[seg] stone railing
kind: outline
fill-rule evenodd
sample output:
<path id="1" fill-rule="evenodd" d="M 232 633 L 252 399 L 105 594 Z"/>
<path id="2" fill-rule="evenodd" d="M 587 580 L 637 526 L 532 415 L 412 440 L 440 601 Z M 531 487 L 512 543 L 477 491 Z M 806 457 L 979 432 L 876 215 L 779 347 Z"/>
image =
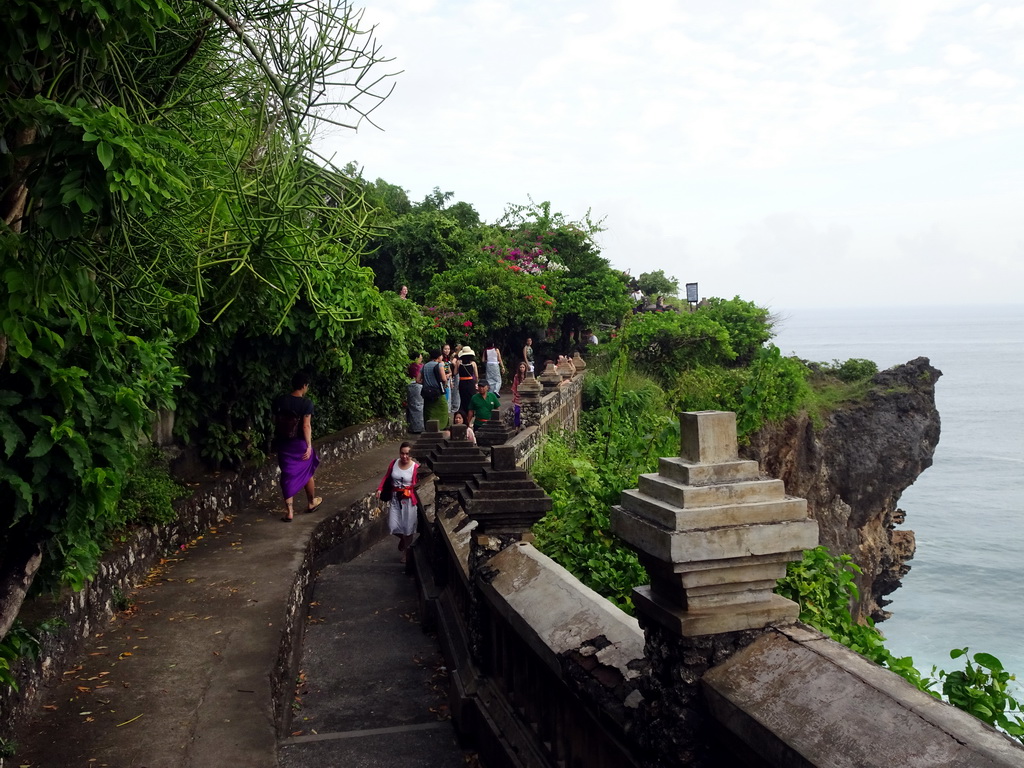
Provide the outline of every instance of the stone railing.
<path id="1" fill-rule="evenodd" d="M 543 376 L 539 379 L 530 376 L 520 387 L 520 394 L 522 417 L 522 429 L 506 442 L 515 449 L 517 465 L 527 470 L 532 466 L 543 437 L 551 431 L 568 430 L 574 432 L 577 428 L 582 407 L 583 369 L 582 365 L 577 372 L 567 377 L 558 376 L 559 383 L 555 384 L 550 374 L 547 386 L 541 383 Z M 504 413 L 506 417 L 510 416 L 512 408 L 508 408 Z"/>
<path id="2" fill-rule="evenodd" d="M 416 562 L 426 624 L 435 626 L 449 668 L 452 717 L 460 732 L 471 735 L 485 765 L 584 766 L 599 768 L 636 765 L 625 730 L 640 699 L 637 684 L 643 662 L 643 636 L 636 621 L 581 584 L 565 570 L 525 542 L 509 546 L 487 561 L 489 575 L 476 590 L 468 569 L 478 524 L 467 519 L 453 494 L 441 495 L 434 513 L 422 522 Z M 430 549 L 430 565 L 419 556 Z"/>
<path id="3" fill-rule="evenodd" d="M 460 491 L 451 483 L 438 493 L 436 511 L 421 522 L 423 534 L 414 551 L 425 621 L 436 626 L 450 671 L 452 712 L 457 727 L 475 742 L 486 764 L 510 766 L 689 766 L 881 768 L 885 766 L 1024 766 L 1022 745 L 796 621 L 798 607 L 772 592 L 787 563 L 818 542 L 815 522 L 807 518 L 804 500 L 787 496 L 780 482 L 761 478 L 755 463 L 737 459 L 734 413 L 703 412 L 681 415 L 681 457 L 662 460 L 659 474 L 641 476 L 639 489 L 627 491 L 613 513 L 613 528 L 638 551 L 652 582 L 634 591 L 639 623 L 612 606 L 529 545 L 529 527 L 544 507 L 524 471 L 515 472 L 512 446 L 496 446 L 489 465 Z"/>

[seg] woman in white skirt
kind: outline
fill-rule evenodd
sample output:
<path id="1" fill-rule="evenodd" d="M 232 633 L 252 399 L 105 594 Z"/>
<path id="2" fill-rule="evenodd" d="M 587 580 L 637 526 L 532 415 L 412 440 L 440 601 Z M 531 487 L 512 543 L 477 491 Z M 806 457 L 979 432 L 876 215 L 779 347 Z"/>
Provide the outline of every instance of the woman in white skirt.
<path id="1" fill-rule="evenodd" d="M 418 500 L 415 489 L 418 478 L 418 464 L 411 459 L 411 442 L 402 442 L 398 459 L 392 460 L 377 489 L 376 498 L 388 502 L 388 522 L 390 532 L 399 538 L 398 550 L 402 553 L 401 560 L 404 564 L 407 560 L 408 550 L 416 531 Z"/>
<path id="2" fill-rule="evenodd" d="M 485 377 L 489 384 L 491 390 L 496 395 L 500 395 L 499 391 L 502 383 L 501 374 L 505 372 L 505 366 L 500 353 L 493 341 L 488 341 L 485 353 Z M 468 402 L 466 405 L 468 409 Z"/>

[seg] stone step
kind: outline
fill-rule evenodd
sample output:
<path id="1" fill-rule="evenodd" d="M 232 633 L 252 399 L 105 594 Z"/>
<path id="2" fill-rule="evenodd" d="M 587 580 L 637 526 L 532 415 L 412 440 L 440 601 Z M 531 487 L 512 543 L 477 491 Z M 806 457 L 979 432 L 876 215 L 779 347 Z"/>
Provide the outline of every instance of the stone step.
<path id="1" fill-rule="evenodd" d="M 636 489 L 628 489 L 621 494 L 621 507 L 642 519 L 648 520 L 670 531 L 719 528 L 802 520 L 807 517 L 806 499 L 785 496 L 774 500 L 689 508 L 682 508 L 643 493 Z"/>
<path id="2" fill-rule="evenodd" d="M 476 501 L 483 501 L 487 500 L 500 501 L 508 501 L 512 502 L 527 499 L 531 499 L 548 498 L 542 489 L 535 487 L 535 489 L 524 489 L 511 492 L 505 490 L 495 489 L 483 489 L 473 488 L 467 489 L 467 496 Z"/>
<path id="3" fill-rule="evenodd" d="M 485 466 L 482 473 L 485 478 L 489 480 L 527 480 L 534 482 L 532 476 L 528 471 L 519 469 L 511 470 L 502 470 L 496 469 L 491 466 Z"/>
<path id="4" fill-rule="evenodd" d="M 756 480 L 760 478 L 759 466 L 756 461 L 739 460 L 712 464 L 704 464 L 691 462 L 679 457 L 672 457 L 659 459 L 659 473 L 673 480 L 687 485 L 700 486 L 719 483 L 738 482 Z"/>
<path id="5" fill-rule="evenodd" d="M 510 492 L 537 489 L 538 485 L 535 481 L 527 479 L 519 480 L 506 480 L 475 478 L 471 484 L 473 488 L 485 488 L 488 490 L 506 490 Z"/>
<path id="6" fill-rule="evenodd" d="M 774 479 L 754 480 L 698 486 L 684 484 L 658 474 L 646 474 L 639 477 L 639 489 L 641 493 L 682 508 L 708 507 L 751 502 L 777 500 L 786 497 L 783 481 Z"/>

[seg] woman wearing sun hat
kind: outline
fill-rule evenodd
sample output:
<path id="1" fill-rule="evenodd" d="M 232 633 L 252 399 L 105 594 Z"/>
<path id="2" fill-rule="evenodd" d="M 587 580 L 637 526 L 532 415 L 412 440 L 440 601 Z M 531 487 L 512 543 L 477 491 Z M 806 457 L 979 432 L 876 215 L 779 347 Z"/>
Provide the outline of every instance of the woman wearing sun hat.
<path id="1" fill-rule="evenodd" d="M 461 406 L 466 407 L 476 392 L 476 383 L 479 377 L 477 366 L 475 359 L 475 353 L 471 347 L 464 345 L 460 352 L 460 363 L 457 370 L 459 381 L 458 385 Z"/>

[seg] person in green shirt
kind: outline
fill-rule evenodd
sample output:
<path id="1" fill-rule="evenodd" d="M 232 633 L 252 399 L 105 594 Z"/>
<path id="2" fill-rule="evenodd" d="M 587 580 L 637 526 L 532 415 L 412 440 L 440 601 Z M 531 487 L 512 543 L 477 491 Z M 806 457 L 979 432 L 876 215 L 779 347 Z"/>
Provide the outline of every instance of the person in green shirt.
<path id="1" fill-rule="evenodd" d="M 490 387 L 486 380 L 482 379 L 478 381 L 477 389 L 477 393 L 471 398 L 469 406 L 469 425 L 473 426 L 475 421 L 486 422 L 491 418 L 493 412 L 500 408 L 500 401 L 497 395 L 489 391 Z"/>

